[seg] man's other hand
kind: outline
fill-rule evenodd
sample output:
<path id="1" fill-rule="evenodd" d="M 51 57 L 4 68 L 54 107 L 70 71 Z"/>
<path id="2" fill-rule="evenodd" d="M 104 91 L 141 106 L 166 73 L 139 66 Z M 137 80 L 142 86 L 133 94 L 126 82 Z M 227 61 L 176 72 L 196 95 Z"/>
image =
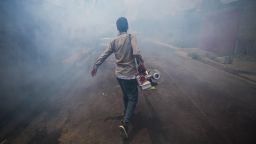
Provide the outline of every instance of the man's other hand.
<path id="1" fill-rule="evenodd" d="M 97 71 L 97 66 L 94 66 L 91 72 L 91 76 L 94 77 L 96 75 Z"/>
<path id="2" fill-rule="evenodd" d="M 141 63 L 138 67 L 138 72 L 141 74 L 145 74 L 146 73 L 146 69 L 143 63 Z"/>

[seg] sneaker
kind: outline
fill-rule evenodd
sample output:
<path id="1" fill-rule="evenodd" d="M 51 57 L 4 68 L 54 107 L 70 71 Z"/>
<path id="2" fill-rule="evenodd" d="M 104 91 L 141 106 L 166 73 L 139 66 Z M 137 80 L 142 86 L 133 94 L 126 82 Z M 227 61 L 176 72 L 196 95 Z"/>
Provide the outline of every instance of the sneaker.
<path id="1" fill-rule="evenodd" d="M 122 137 L 123 136 L 126 138 L 128 138 L 128 127 L 127 127 L 122 124 L 122 125 L 119 126 Z"/>

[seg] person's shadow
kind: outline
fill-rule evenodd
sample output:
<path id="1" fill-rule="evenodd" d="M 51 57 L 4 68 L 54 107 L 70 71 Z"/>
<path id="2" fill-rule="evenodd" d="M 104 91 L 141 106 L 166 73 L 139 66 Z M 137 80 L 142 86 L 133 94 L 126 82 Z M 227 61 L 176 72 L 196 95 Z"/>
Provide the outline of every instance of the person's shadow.
<path id="1" fill-rule="evenodd" d="M 139 113 L 135 113 L 131 121 L 131 127 L 128 131 L 128 133 L 129 137 L 127 138 L 122 138 L 122 140 L 123 144 L 130 144 L 133 140 L 134 138 L 142 129 L 147 128 L 148 128 L 147 125 L 146 121 L 147 121 L 146 115 L 145 117 L 142 112 L 137 112 Z"/>
<path id="2" fill-rule="evenodd" d="M 153 143 L 162 144 L 171 143 L 170 139 L 168 135 L 167 129 L 163 129 L 163 124 L 160 119 L 158 112 L 155 109 L 151 102 L 152 98 L 156 98 L 152 96 L 150 101 L 150 95 L 144 94 L 144 98 L 146 109 L 145 108 L 146 111 L 142 113 L 143 112 L 139 112 L 134 115 L 131 122 L 133 127 L 130 133 L 129 134 L 129 138 L 123 140 L 123 144 L 127 144 L 131 143 L 136 135 L 143 129 L 147 129 L 150 139 L 152 142 Z"/>
<path id="3" fill-rule="evenodd" d="M 142 130 L 146 128 L 148 132 L 151 140 L 153 144 L 154 143 L 160 144 L 163 143 L 170 143 L 170 140 L 166 130 L 162 129 L 163 127 L 163 125 L 160 119 L 159 118 L 157 111 L 154 108 L 150 101 L 146 96 L 145 98 L 145 102 L 147 109 L 147 113 L 140 112 L 134 113 L 134 114 L 131 121 L 131 125 L 129 128 L 128 133 L 129 137 L 127 138 L 122 138 L 122 143 L 125 144 L 130 144 L 138 133 Z M 114 116 L 106 118 L 105 121 L 110 120 L 116 120 L 120 121 L 122 119 L 122 115 L 117 115 L 119 116 Z"/>
<path id="4" fill-rule="evenodd" d="M 139 112 L 134 114 L 132 119 L 131 122 L 131 128 L 130 126 L 128 131 L 129 137 L 127 138 L 122 138 L 121 136 L 122 142 L 124 144 L 128 144 L 132 142 L 134 138 L 143 128 L 147 128 L 145 122 L 147 121 L 145 115 L 144 117 L 143 113 Z M 107 117 L 107 118 L 103 120 L 106 121 L 113 120 L 116 121 L 121 121 L 121 120 L 123 116 L 122 115 L 118 115 L 116 116 Z"/>

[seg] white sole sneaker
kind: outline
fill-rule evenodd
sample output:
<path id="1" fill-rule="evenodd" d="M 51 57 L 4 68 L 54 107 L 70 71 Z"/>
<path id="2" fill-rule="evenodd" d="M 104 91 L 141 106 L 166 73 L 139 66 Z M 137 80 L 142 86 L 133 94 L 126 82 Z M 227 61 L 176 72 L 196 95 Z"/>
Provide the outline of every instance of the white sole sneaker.
<path id="1" fill-rule="evenodd" d="M 126 128 L 122 125 L 119 126 L 119 127 L 122 134 L 127 138 L 128 138 L 128 132 Z"/>

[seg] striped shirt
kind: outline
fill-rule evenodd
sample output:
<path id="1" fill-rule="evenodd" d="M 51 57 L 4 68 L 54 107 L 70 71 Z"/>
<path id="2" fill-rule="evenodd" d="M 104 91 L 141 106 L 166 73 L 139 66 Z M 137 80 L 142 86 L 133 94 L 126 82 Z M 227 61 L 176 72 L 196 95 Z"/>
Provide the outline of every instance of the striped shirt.
<path id="1" fill-rule="evenodd" d="M 125 31 L 124 33 L 120 33 L 117 37 L 112 40 L 109 45 L 106 49 L 98 58 L 95 64 L 97 66 L 101 65 L 107 58 L 109 56 L 113 53 L 115 54 L 116 61 L 116 65 L 115 72 L 116 76 L 121 79 L 135 79 L 135 75 L 137 71 L 135 61 L 133 55 L 139 55 L 140 53 L 140 51 L 137 44 L 137 40 L 134 34 L 127 34 Z"/>

